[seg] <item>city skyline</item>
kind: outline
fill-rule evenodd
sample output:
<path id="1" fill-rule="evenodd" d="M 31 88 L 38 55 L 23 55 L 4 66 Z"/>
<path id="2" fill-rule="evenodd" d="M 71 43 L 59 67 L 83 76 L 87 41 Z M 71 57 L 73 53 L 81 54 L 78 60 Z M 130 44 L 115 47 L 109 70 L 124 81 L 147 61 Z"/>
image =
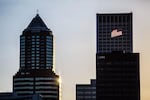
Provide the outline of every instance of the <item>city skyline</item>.
<path id="1" fill-rule="evenodd" d="M 62 89 L 64 90 L 62 93 L 62 100 L 69 99 L 75 99 L 75 83 L 82 83 L 89 82 L 89 78 L 95 78 L 95 60 L 96 48 L 95 50 L 96 44 L 96 13 L 115 12 L 115 13 L 126 12 L 133 12 L 134 19 L 133 30 L 134 35 L 133 38 L 133 42 L 134 46 L 133 51 L 141 53 L 141 89 L 142 87 L 141 95 L 144 100 L 149 100 L 149 93 L 150 89 L 149 85 L 150 81 L 149 76 L 149 65 L 150 65 L 149 61 L 150 56 L 149 52 L 150 48 L 145 44 L 149 42 L 149 19 L 150 15 L 147 13 L 150 8 L 149 6 L 150 2 L 148 1 L 136 1 L 132 0 L 129 5 L 127 1 L 123 1 L 123 5 L 127 6 L 125 7 L 122 6 L 122 1 L 116 0 L 117 2 L 110 1 L 105 0 L 105 2 L 100 0 L 90 1 L 80 1 L 64 0 L 65 2 L 61 1 L 60 3 L 57 1 L 50 2 L 48 1 L 44 2 L 36 1 L 38 2 L 32 1 L 19 1 L 15 0 L 14 2 L 5 0 L 6 1 L 1 1 L 1 10 L 0 8 L 1 14 L 0 18 L 1 24 L 0 22 L 1 30 L 1 37 L 0 41 L 1 47 L 0 67 L 1 75 L 0 79 L 4 81 L 0 83 L 0 91 L 11 91 L 12 75 L 18 70 L 19 66 L 19 45 L 18 43 L 19 39 L 19 35 L 24 28 L 30 21 L 36 13 L 36 9 L 39 8 L 39 13 L 43 19 L 53 31 L 56 39 L 55 41 L 56 51 L 56 70 L 62 77 Z M 64 94 L 70 91 L 73 93 L 68 96 Z M 5 71 L 10 68 L 9 72 Z M 67 9 L 71 7 L 73 9 Z M 75 79 L 71 79 L 72 76 Z M 78 70 L 78 75 L 76 74 Z M 6 79 L 2 78 L 5 77 Z M 7 42 L 10 41 L 10 43 Z"/>

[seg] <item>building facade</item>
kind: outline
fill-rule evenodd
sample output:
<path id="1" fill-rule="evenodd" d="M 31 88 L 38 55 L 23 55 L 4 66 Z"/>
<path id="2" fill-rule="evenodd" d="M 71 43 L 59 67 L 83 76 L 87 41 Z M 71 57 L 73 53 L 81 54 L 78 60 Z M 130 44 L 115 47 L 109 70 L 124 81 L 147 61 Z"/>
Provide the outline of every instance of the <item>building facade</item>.
<path id="1" fill-rule="evenodd" d="M 140 87 L 139 66 L 139 53 L 133 53 L 132 32 L 132 13 L 116 13 L 114 14 L 97 14 L 97 42 L 96 63 L 96 99 L 99 100 L 140 100 Z"/>
<path id="2" fill-rule="evenodd" d="M 91 84 L 77 84 L 76 87 L 76 100 L 96 100 L 96 80 L 92 79 L 91 82 Z"/>
<path id="3" fill-rule="evenodd" d="M 44 100 L 59 100 L 59 84 L 58 79 L 59 81 L 59 76 L 57 75 L 56 74 L 53 69 L 53 58 L 54 54 L 53 45 L 53 35 L 51 30 L 47 28 L 47 27 L 39 15 L 38 13 L 32 20 L 31 22 L 26 29 L 25 29 L 20 37 L 20 66 L 19 70 L 13 77 L 13 92 L 20 96 L 31 95 L 36 94 L 40 94 Z"/>
<path id="4" fill-rule="evenodd" d="M 113 51 L 118 51 L 131 52 L 133 51 L 132 40 L 132 13 L 124 13 L 120 14 L 116 13 L 117 14 L 97 14 L 97 53 L 109 53 Z"/>
<path id="5" fill-rule="evenodd" d="M 29 95 L 23 96 L 18 96 L 17 94 L 9 92 L 2 92 L 4 93 L 0 93 L 0 100 L 43 100 L 41 96 L 38 94 Z"/>
<path id="6" fill-rule="evenodd" d="M 137 53 L 125 53 L 118 52 L 114 53 L 98 54 L 97 55 L 96 67 L 97 73 L 96 73 L 97 75 L 97 85 L 96 89 L 97 95 L 97 100 L 140 100 L 140 89 L 139 65 L 139 54 Z"/>

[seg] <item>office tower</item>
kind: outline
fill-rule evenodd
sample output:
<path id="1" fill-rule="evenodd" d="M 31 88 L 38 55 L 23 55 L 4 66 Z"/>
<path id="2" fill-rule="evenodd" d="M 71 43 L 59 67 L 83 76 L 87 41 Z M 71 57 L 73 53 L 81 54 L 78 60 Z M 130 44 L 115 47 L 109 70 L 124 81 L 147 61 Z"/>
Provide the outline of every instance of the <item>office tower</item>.
<path id="1" fill-rule="evenodd" d="M 58 79 L 59 81 L 59 76 L 55 74 L 55 73 L 53 70 L 53 55 L 54 57 L 53 50 L 53 35 L 51 30 L 47 28 L 47 27 L 39 15 L 38 13 L 33 19 L 26 29 L 25 29 L 20 37 L 20 66 L 19 70 L 13 77 L 13 92 L 17 94 L 22 96 L 27 95 L 40 94 L 44 100 L 59 100 L 59 84 Z"/>
<path id="2" fill-rule="evenodd" d="M 132 52 L 133 47 L 132 44 L 132 13 L 125 13 L 119 14 L 115 13 L 117 14 L 97 14 L 97 53 L 109 53 L 113 51 L 117 51 Z"/>
<path id="3" fill-rule="evenodd" d="M 132 13 L 123 13 L 121 14 L 97 14 L 97 44 L 96 65 L 96 99 L 99 100 L 140 100 L 140 87 L 139 66 L 139 53 L 133 53 L 132 38 Z"/>
<path id="4" fill-rule="evenodd" d="M 96 80 L 94 79 L 92 79 L 90 84 L 77 84 L 76 87 L 76 100 L 96 100 Z"/>
<path id="5" fill-rule="evenodd" d="M 117 52 L 115 53 L 97 54 L 97 63 L 96 67 L 97 73 L 96 72 L 97 84 L 96 91 L 97 95 L 96 96 L 97 100 L 140 100 L 140 92 L 139 73 L 139 54 L 137 53 L 129 53 Z"/>

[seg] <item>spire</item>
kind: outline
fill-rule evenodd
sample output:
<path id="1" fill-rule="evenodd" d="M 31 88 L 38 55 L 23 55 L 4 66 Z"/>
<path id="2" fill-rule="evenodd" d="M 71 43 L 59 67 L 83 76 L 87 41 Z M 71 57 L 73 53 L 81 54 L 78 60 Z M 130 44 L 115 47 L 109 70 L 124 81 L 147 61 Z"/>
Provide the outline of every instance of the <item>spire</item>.
<path id="1" fill-rule="evenodd" d="M 38 15 L 39 11 L 37 8 L 37 13 Z"/>
<path id="2" fill-rule="evenodd" d="M 50 31 L 47 27 L 43 20 L 41 18 L 38 13 L 38 9 L 37 12 L 36 16 L 32 19 L 32 20 L 28 26 L 25 30 L 39 31 L 42 30 L 46 31 Z"/>

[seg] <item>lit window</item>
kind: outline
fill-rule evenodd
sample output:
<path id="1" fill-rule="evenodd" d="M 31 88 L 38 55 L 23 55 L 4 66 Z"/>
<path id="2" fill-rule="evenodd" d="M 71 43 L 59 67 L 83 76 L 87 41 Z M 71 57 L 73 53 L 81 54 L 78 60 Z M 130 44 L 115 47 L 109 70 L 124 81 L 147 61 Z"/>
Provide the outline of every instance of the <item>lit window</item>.
<path id="1" fill-rule="evenodd" d="M 46 66 L 51 66 L 51 64 L 46 64 Z"/>
<path id="2" fill-rule="evenodd" d="M 32 57 L 36 56 L 34 55 L 36 54 L 32 54 Z"/>
<path id="3" fill-rule="evenodd" d="M 32 48 L 32 50 L 35 50 L 35 48 Z"/>

